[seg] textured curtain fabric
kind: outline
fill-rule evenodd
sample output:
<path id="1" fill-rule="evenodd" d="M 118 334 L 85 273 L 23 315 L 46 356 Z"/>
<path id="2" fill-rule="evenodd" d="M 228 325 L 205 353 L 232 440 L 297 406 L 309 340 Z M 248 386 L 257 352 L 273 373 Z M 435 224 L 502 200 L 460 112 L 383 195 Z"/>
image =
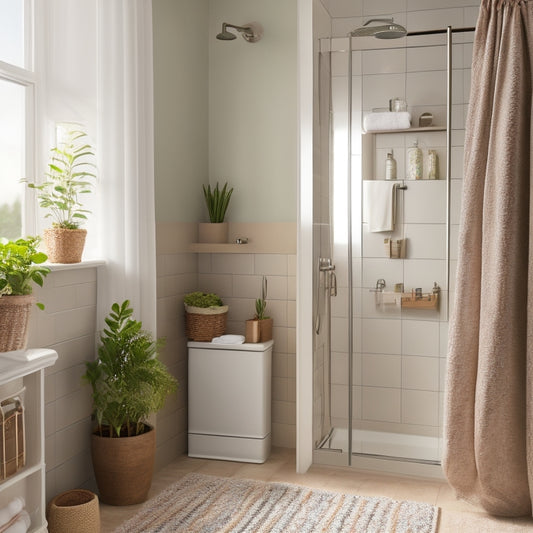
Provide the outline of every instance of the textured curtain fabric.
<path id="1" fill-rule="evenodd" d="M 101 248 L 108 265 L 100 269 L 98 284 L 98 301 L 99 327 L 103 326 L 103 319 L 108 313 L 112 302 L 130 299 L 135 311 L 135 318 L 143 321 L 144 328 L 155 333 L 156 319 L 156 258 L 155 235 L 153 117 L 152 0 L 98 0 L 98 154 L 99 190 L 101 205 L 99 221 Z"/>
<path id="2" fill-rule="evenodd" d="M 444 470 L 457 495 L 481 506 L 491 514 L 506 516 L 531 515 L 531 491 L 533 480 L 533 276 L 531 159 L 533 2 L 521 0 L 482 0 L 474 45 L 470 104 L 466 132 L 464 181 L 455 305 L 450 331 L 446 402 Z"/>

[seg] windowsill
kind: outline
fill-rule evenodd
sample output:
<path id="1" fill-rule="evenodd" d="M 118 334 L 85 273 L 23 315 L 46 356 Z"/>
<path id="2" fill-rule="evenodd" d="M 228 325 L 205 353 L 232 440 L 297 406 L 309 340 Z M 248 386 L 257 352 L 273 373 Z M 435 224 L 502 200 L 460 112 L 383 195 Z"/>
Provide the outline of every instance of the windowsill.
<path id="1" fill-rule="evenodd" d="M 43 263 L 43 266 L 49 267 L 52 272 L 57 271 L 71 270 L 75 270 L 87 268 L 93 268 L 106 265 L 106 260 L 94 259 L 96 260 L 85 260 L 78 263 L 65 264 L 61 263 Z"/>

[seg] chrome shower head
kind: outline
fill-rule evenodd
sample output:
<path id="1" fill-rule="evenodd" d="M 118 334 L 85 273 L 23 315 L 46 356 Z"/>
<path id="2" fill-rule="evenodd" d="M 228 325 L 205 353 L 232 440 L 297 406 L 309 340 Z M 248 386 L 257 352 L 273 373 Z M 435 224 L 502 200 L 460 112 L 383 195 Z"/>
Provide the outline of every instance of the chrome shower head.
<path id="1" fill-rule="evenodd" d="M 216 38 L 220 40 L 225 40 L 225 41 L 237 39 L 234 33 L 228 31 L 227 28 L 231 28 L 235 29 L 242 34 L 243 37 L 247 42 L 254 43 L 260 40 L 262 36 L 263 32 L 262 26 L 258 23 L 254 22 L 249 23 L 244 26 L 238 26 L 223 22 L 222 29 L 221 33 L 217 34 Z"/>
<path id="2" fill-rule="evenodd" d="M 349 33 L 349 36 L 356 37 L 373 36 L 380 39 L 392 39 L 404 37 L 407 33 L 407 30 L 402 26 L 394 22 L 392 18 L 388 19 L 371 19 L 364 23 L 363 27 L 356 29 Z M 374 22 L 385 22 L 385 25 L 367 27 L 368 24 Z"/>

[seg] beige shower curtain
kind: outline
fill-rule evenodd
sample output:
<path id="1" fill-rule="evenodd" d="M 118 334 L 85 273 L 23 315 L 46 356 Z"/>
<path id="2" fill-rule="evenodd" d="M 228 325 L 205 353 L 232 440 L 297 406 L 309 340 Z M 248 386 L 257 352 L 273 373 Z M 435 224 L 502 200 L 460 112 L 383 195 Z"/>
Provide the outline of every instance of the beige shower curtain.
<path id="1" fill-rule="evenodd" d="M 466 129 L 464 183 L 455 304 L 450 328 L 445 424 L 445 450 L 443 464 L 446 476 L 458 495 L 484 507 L 489 513 L 506 516 L 530 515 L 533 484 L 533 213 L 531 159 L 533 20 L 533 0 L 482 0 L 474 44 L 470 105 Z"/>

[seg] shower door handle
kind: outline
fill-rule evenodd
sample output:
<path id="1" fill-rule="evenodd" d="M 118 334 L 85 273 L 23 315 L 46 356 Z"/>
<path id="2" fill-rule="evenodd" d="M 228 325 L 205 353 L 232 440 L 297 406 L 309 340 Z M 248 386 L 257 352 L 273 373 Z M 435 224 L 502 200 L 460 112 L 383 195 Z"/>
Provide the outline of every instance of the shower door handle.
<path id="1" fill-rule="evenodd" d="M 335 272 L 332 271 L 329 273 L 330 277 L 330 296 L 336 297 L 337 295 L 337 280 Z"/>

